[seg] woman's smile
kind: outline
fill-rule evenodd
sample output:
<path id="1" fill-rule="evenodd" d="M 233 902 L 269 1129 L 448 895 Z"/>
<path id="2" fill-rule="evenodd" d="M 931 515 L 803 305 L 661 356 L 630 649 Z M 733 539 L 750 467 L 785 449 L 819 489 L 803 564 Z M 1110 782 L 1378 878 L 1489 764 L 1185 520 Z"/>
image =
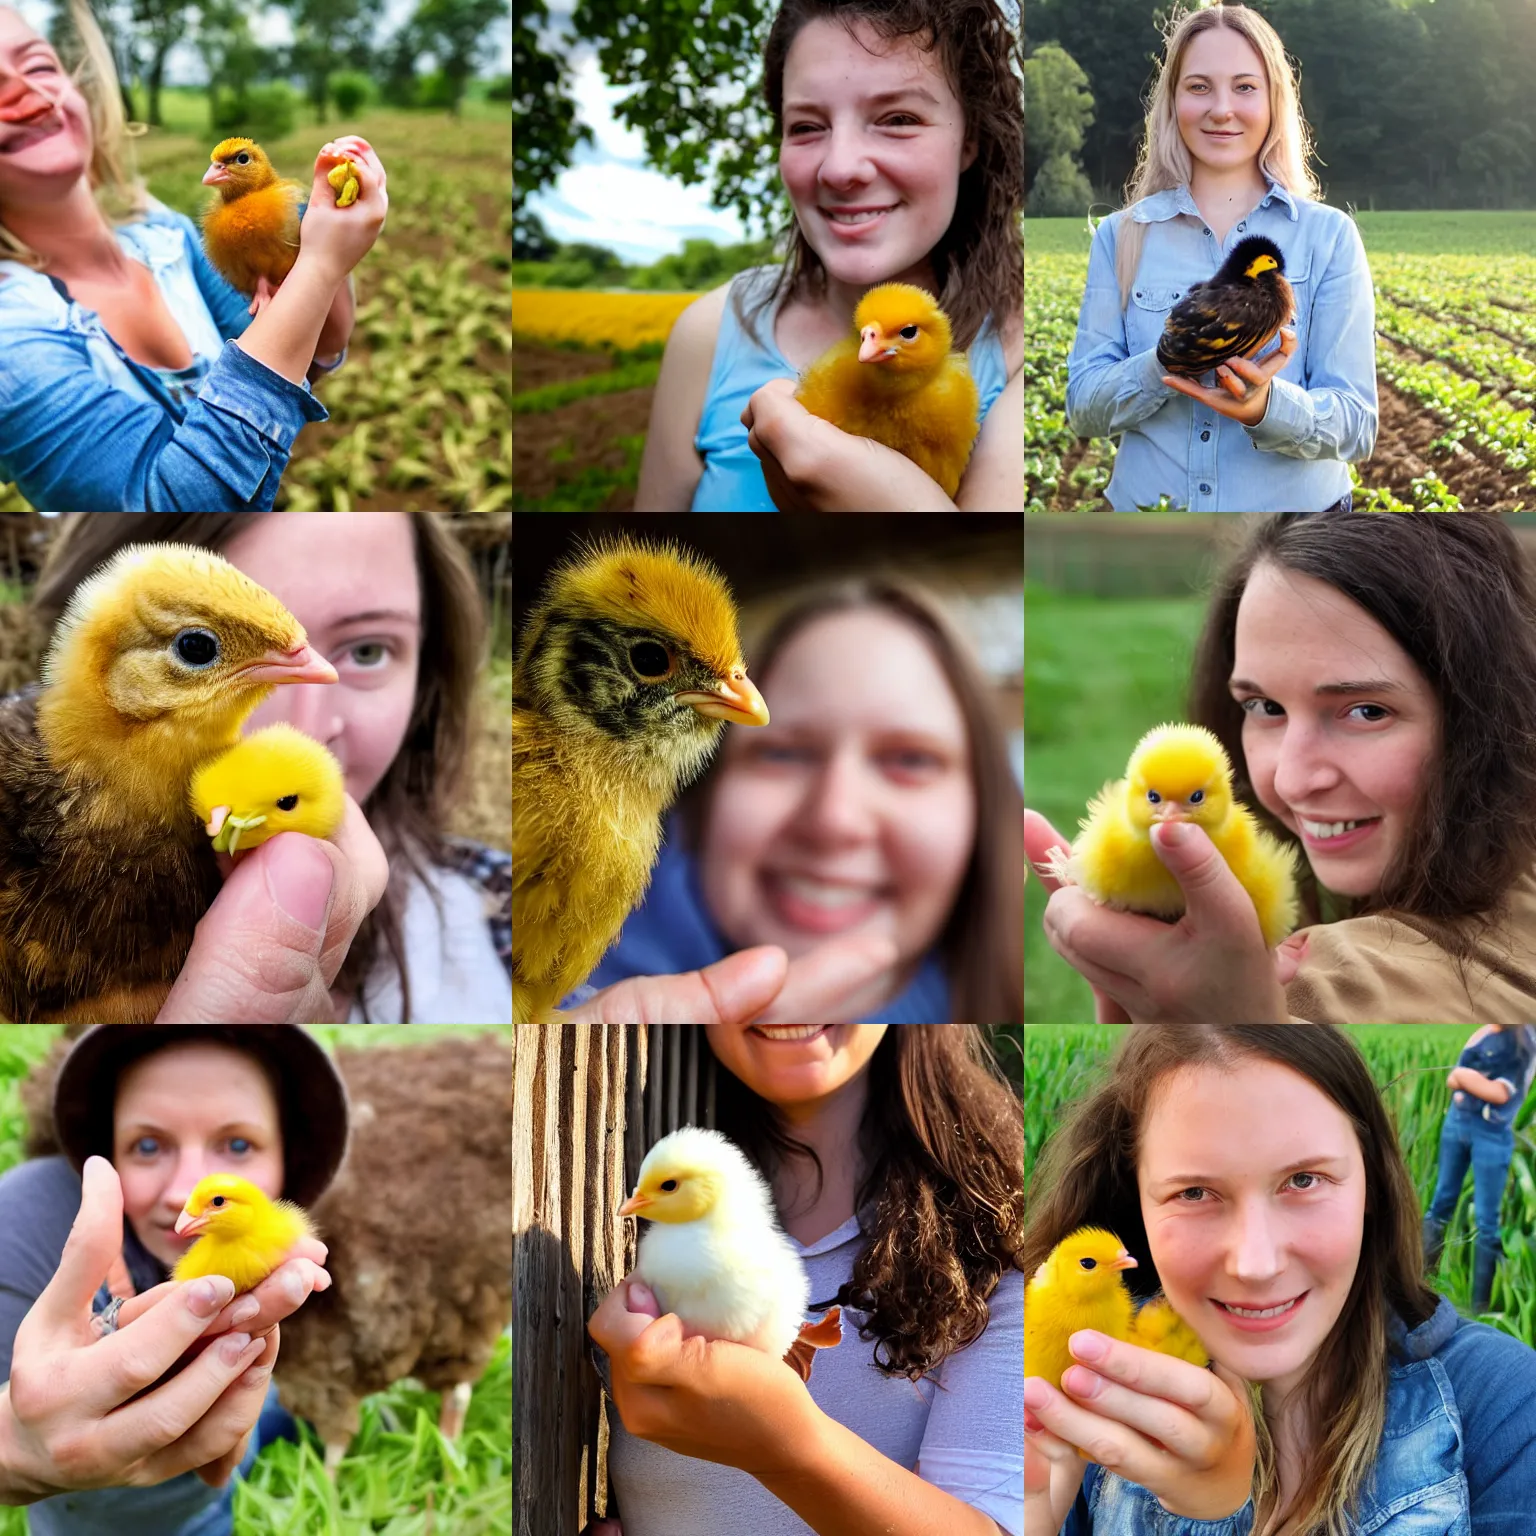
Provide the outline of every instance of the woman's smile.
<path id="1" fill-rule="evenodd" d="M 840 932 L 865 922 L 878 910 L 885 897 L 886 887 L 777 871 L 764 870 L 761 877 L 765 898 L 781 920 L 793 927 L 819 934 Z"/>

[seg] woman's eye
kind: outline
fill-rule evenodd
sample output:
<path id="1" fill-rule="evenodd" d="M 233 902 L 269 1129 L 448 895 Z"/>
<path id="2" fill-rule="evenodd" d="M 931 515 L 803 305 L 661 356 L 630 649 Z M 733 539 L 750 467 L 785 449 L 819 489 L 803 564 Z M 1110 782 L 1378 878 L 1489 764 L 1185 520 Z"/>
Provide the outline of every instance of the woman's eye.
<path id="1" fill-rule="evenodd" d="M 1358 717 L 1368 723 L 1377 723 L 1390 717 L 1390 712 L 1385 707 L 1373 704 L 1360 704 L 1351 707 L 1349 713 L 1354 716 L 1357 711 L 1372 711 L 1375 713 L 1365 714 Z"/>
<path id="2" fill-rule="evenodd" d="M 810 755 L 808 749 L 794 746 L 765 744 L 757 748 L 757 755 L 760 761 L 781 763 L 802 762 L 807 761 Z"/>
<path id="3" fill-rule="evenodd" d="M 1206 1203 L 1201 1200 L 1184 1200 L 1185 1196 L 1193 1194 L 1201 1197 L 1205 1192 L 1202 1186 L 1192 1186 L 1178 1192 L 1175 1199 L 1183 1203 Z"/>
<path id="4" fill-rule="evenodd" d="M 887 765 L 905 773 L 914 774 L 926 773 L 941 766 L 940 761 L 935 754 L 919 750 L 899 750 L 885 754 L 883 760 Z"/>
<path id="5" fill-rule="evenodd" d="M 382 666 L 389 658 L 389 648 L 382 642 L 373 641 L 358 643 L 349 648 L 349 653 L 357 665 L 365 670 L 375 670 Z"/>
<path id="6" fill-rule="evenodd" d="M 1262 716 L 1266 718 L 1281 718 L 1284 714 L 1284 709 L 1274 701 L 1258 696 L 1254 696 L 1239 701 L 1240 707 L 1244 712 L 1252 716 Z"/>
<path id="7" fill-rule="evenodd" d="M 159 1149 L 158 1141 L 154 1138 L 145 1136 L 140 1138 L 135 1142 L 130 1150 L 135 1156 L 149 1157 L 154 1155 Z"/>
<path id="8" fill-rule="evenodd" d="M 1319 1186 L 1321 1181 L 1320 1176 L 1314 1173 L 1304 1171 L 1300 1171 L 1290 1176 L 1286 1182 L 1290 1183 L 1299 1178 L 1305 1178 L 1311 1181 L 1307 1186 L 1299 1187 L 1297 1192 L 1305 1192 Z"/>
<path id="9" fill-rule="evenodd" d="M 238 1156 L 242 1156 L 253 1149 L 250 1141 L 243 1137 L 232 1137 L 229 1143 L 229 1151 Z"/>

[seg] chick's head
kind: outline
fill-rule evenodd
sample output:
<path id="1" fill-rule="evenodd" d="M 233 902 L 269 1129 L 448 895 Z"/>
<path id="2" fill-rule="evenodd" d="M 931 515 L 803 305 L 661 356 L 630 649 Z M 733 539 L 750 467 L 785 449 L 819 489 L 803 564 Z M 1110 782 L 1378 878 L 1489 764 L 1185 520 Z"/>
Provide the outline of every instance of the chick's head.
<path id="1" fill-rule="evenodd" d="M 238 1240 L 248 1235 L 270 1208 L 270 1201 L 254 1184 L 235 1175 L 220 1173 L 203 1177 L 194 1188 L 174 1226 L 175 1234 L 184 1237 L 211 1234 L 225 1241 Z"/>
<path id="2" fill-rule="evenodd" d="M 525 629 L 514 672 L 514 703 L 539 711 L 569 738 L 613 746 L 659 782 L 683 783 L 703 766 L 725 722 L 766 725 L 769 713 L 742 660 L 733 601 L 723 577 L 708 562 L 674 544 L 650 544 L 619 537 L 591 545 L 554 572 Z"/>
<path id="3" fill-rule="evenodd" d="M 1158 821 L 1189 821 L 1210 831 L 1220 827 L 1232 809 L 1231 764 L 1218 738 L 1206 728 L 1190 725 L 1164 725 L 1148 733 L 1136 747 L 1129 762 L 1125 784 L 1126 810 L 1131 824 L 1146 832 Z"/>
<path id="4" fill-rule="evenodd" d="M 1057 1295 L 1085 1304 L 1120 1287 L 1122 1271 L 1137 1267 L 1137 1263 L 1114 1233 L 1098 1228 L 1080 1228 L 1057 1245 L 1036 1277 L 1044 1279 Z"/>
<path id="5" fill-rule="evenodd" d="M 949 321 L 932 296 L 914 285 L 888 282 L 868 290 L 854 312 L 854 326 L 860 338 L 859 360 L 896 374 L 926 373 L 938 367 L 951 351 L 952 335 Z"/>
<path id="6" fill-rule="evenodd" d="M 230 202 L 246 194 L 273 185 L 277 177 L 264 151 L 250 139 L 237 137 L 221 141 L 210 154 L 210 166 L 202 179 L 204 184 L 218 189 L 225 202 Z"/>
<path id="7" fill-rule="evenodd" d="M 190 803 L 219 851 L 233 853 L 258 846 L 281 832 L 296 831 L 324 839 L 339 827 L 344 811 L 344 778 L 335 757 L 320 743 L 282 722 L 259 730 L 194 773 Z"/>
<path id="8" fill-rule="evenodd" d="M 762 1208 L 765 1198 L 761 1180 L 740 1150 L 723 1134 L 702 1128 L 685 1127 L 656 1142 L 642 1163 L 634 1192 L 620 1208 L 620 1216 L 633 1215 L 664 1223 L 684 1223 L 707 1218 L 723 1205 L 735 1203 L 737 1217 Z"/>

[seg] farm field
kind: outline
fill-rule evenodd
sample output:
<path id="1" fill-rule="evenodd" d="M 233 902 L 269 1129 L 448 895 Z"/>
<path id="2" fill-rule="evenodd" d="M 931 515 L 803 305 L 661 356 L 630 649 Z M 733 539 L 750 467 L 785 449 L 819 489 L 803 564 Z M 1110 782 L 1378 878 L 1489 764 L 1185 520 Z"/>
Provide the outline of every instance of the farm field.
<path id="1" fill-rule="evenodd" d="M 1471 1032 L 1464 1026 L 1361 1025 L 1344 1027 L 1364 1056 L 1393 1123 L 1422 1213 L 1432 1200 L 1437 1176 L 1440 1126 L 1450 1101 L 1445 1079 Z M 1092 1090 L 1125 1025 L 1026 1027 L 1023 1058 L 1026 1192 L 1042 1147 L 1062 1120 L 1064 1107 Z M 1536 1097 L 1529 1097 L 1516 1118 L 1514 1158 L 1502 1206 L 1501 1239 L 1505 1254 L 1492 1287 L 1491 1309 L 1479 1318 L 1530 1345 L 1536 1340 L 1536 1210 Z M 1426 1282 L 1471 1317 L 1472 1183 L 1469 1176 L 1450 1228 L 1440 1265 Z"/>
<path id="2" fill-rule="evenodd" d="M 306 108 L 293 134 L 263 143 L 279 173 L 308 183 L 313 154 L 333 133 L 357 131 L 374 144 L 387 171 L 390 207 L 385 230 L 355 273 L 357 321 L 345 366 L 314 387 L 331 420 L 302 430 L 276 500 L 278 510 L 499 510 L 511 501 L 509 269 L 511 236 L 509 107 L 474 101 L 457 123 L 445 112 L 408 112 L 366 107 L 356 120 L 316 122 Z M 164 126 L 137 140 L 139 166 L 153 195 L 196 220 L 207 196 L 199 180 L 218 135 L 208 133 L 205 100 L 193 91 L 167 91 Z M 29 510 L 15 488 L 0 482 L 0 511 Z"/>
<path id="3" fill-rule="evenodd" d="M 1536 506 L 1536 212 L 1362 213 L 1358 219 L 1376 283 L 1377 367 L 1381 417 L 1376 450 L 1369 462 L 1355 467 L 1357 505 L 1381 510 L 1478 508 L 1514 512 Z M 1085 220 L 1047 219 L 1026 224 L 1026 506 L 1032 511 L 1101 508 L 1115 449 L 1105 438 L 1085 442 L 1073 436 L 1065 420 L 1066 365 L 1086 274 L 1090 234 Z"/>

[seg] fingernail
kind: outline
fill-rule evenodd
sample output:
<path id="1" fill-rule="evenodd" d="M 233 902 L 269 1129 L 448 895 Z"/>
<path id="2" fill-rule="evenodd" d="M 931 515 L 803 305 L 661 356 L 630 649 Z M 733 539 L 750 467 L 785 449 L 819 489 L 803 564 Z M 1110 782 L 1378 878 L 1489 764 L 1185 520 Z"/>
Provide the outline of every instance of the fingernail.
<path id="1" fill-rule="evenodd" d="M 1188 829 L 1184 824 L 1176 822 L 1165 823 L 1160 838 L 1162 845 L 1166 848 L 1177 848 L 1183 845 L 1187 839 Z"/>
<path id="2" fill-rule="evenodd" d="M 1044 1428 L 1044 1424 L 1026 1409 L 1025 1416 L 1025 1425 L 1026 1433 L 1040 1433 Z"/>
<path id="3" fill-rule="evenodd" d="M 231 1310 L 230 1321 L 236 1325 L 245 1323 L 255 1318 L 260 1312 L 260 1304 L 253 1296 L 246 1296 L 237 1302 Z"/>
<path id="4" fill-rule="evenodd" d="M 294 1272 L 290 1272 L 284 1275 L 282 1285 L 283 1293 L 287 1300 L 295 1305 L 301 1304 L 306 1298 L 308 1294 L 308 1288 L 301 1276 Z"/>
<path id="5" fill-rule="evenodd" d="M 1047 1406 L 1051 1398 L 1050 1389 L 1041 1378 L 1026 1378 L 1024 1393 L 1025 1404 L 1029 1408 L 1038 1410 Z"/>
<path id="6" fill-rule="evenodd" d="M 1107 1343 L 1102 1334 L 1089 1330 L 1075 1332 L 1069 1339 L 1069 1347 L 1074 1356 L 1080 1359 L 1094 1361 L 1104 1358 L 1107 1351 Z"/>
<path id="7" fill-rule="evenodd" d="M 215 1275 L 203 1277 L 192 1283 L 187 1293 L 187 1305 L 194 1315 L 208 1319 L 230 1302 L 235 1293 L 234 1282 L 227 1277 Z"/>
<path id="8" fill-rule="evenodd" d="M 318 930 L 324 919 L 334 877 L 333 865 L 315 840 L 297 835 L 286 835 L 273 839 L 266 863 L 266 878 L 272 898 L 285 913 L 308 928 Z"/>
<path id="9" fill-rule="evenodd" d="M 1082 1367 L 1074 1366 L 1062 1375 L 1062 1383 L 1064 1390 L 1069 1390 L 1077 1397 L 1091 1397 L 1096 1395 L 1103 1384 L 1103 1378 Z"/>
<path id="10" fill-rule="evenodd" d="M 631 1302 L 640 1307 L 659 1306 L 651 1290 L 641 1282 L 631 1282 L 629 1295 Z"/>
<path id="11" fill-rule="evenodd" d="M 239 1364 L 242 1356 L 252 1341 L 249 1334 L 242 1332 L 227 1334 L 220 1342 L 219 1347 L 221 1357 L 226 1364 L 233 1366 Z"/>

